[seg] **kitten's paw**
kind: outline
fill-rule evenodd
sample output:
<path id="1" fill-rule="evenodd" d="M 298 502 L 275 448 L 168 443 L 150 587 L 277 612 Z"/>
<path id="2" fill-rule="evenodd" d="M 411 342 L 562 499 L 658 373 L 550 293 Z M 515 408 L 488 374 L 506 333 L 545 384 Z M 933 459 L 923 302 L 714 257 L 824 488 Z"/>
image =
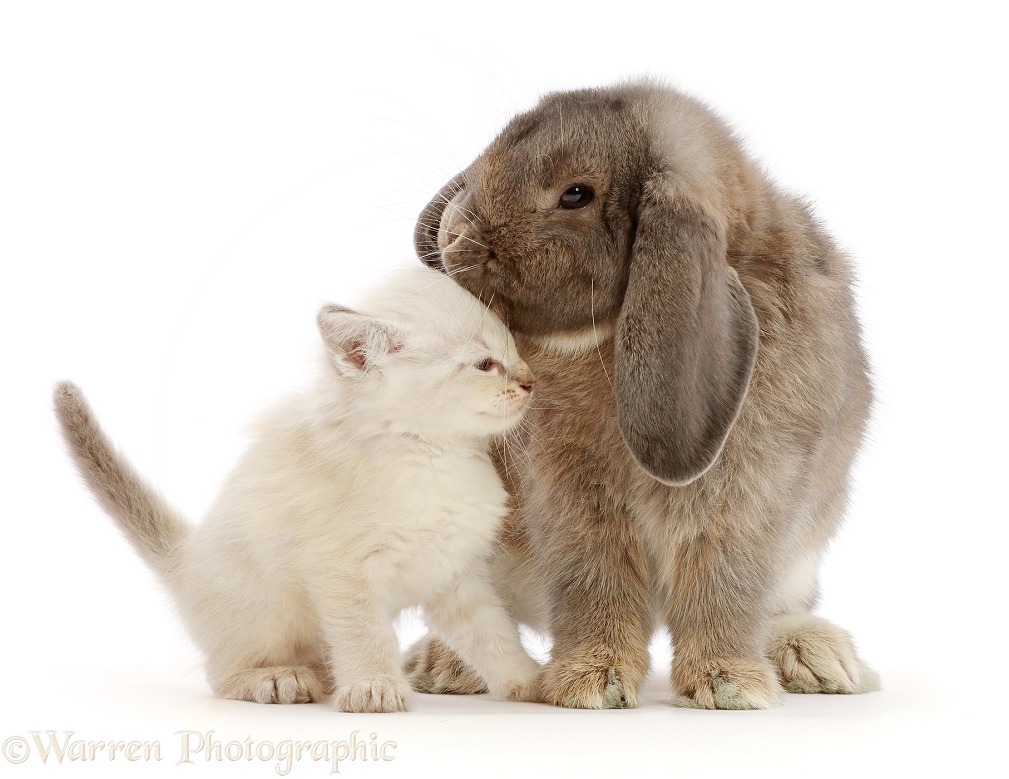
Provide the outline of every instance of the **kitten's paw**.
<path id="1" fill-rule="evenodd" d="M 773 668 L 764 660 L 750 660 L 743 658 L 726 658 L 697 662 L 674 658 L 672 677 L 677 696 L 673 699 L 673 705 L 684 708 L 693 708 L 731 710 L 746 710 L 770 708 L 781 704 L 780 688 Z"/>
<path id="2" fill-rule="evenodd" d="M 307 667 L 300 666 L 294 667 L 275 666 L 271 667 L 245 669 L 229 674 L 213 685 L 215 693 L 221 697 L 267 704 L 282 704 L 305 703 L 323 700 L 326 694 L 325 688 L 314 671 Z"/>
<path id="3" fill-rule="evenodd" d="M 612 660 L 601 662 L 595 658 L 583 655 L 549 663 L 542 676 L 542 700 L 547 703 L 568 708 L 601 709 L 634 708 L 638 705 L 637 698 L 638 685 L 643 674 L 633 673 L 624 665 L 615 665 Z"/>
<path id="4" fill-rule="evenodd" d="M 795 614 L 775 617 L 771 640 L 768 646 L 768 657 L 777 667 L 782 684 L 787 692 L 800 693 L 848 694 L 875 691 L 881 688 L 879 676 L 859 658 L 851 636 L 848 632 L 824 619 L 811 614 Z"/>
<path id="5" fill-rule="evenodd" d="M 408 650 L 404 670 L 412 688 L 418 692 L 437 694 L 480 694 L 489 692 L 485 682 L 452 650 L 439 639 L 428 636 L 421 639 Z"/>
<path id="6" fill-rule="evenodd" d="M 404 679 L 391 676 L 382 676 L 345 686 L 338 685 L 334 698 L 334 706 L 343 712 L 364 713 L 384 713 L 405 711 L 409 708 L 410 688 Z"/>

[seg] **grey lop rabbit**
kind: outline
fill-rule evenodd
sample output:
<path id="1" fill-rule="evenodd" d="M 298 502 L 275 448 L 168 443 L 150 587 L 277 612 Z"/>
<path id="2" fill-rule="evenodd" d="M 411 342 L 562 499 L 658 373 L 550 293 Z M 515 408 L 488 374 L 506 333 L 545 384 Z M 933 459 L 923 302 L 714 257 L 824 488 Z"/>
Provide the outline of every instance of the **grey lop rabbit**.
<path id="1" fill-rule="evenodd" d="M 533 110 L 515 117 L 479 158 L 447 184 L 423 210 L 414 237 L 422 261 L 445 271 L 495 309 L 515 332 L 521 352 L 538 377 L 537 398 L 519 446 L 501 447 L 498 464 L 515 498 L 496 563 L 498 588 L 517 618 L 552 635 L 552 653 L 542 681 L 545 701 L 570 708 L 633 707 L 649 667 L 648 644 L 657 625 L 668 626 L 674 647 L 671 677 L 679 705 L 725 709 L 759 709 L 779 704 L 782 690 L 810 693 L 853 693 L 879 689 L 878 677 L 858 656 L 849 633 L 811 612 L 818 597 L 818 564 L 846 509 L 850 468 L 863 436 L 873 395 L 852 298 L 850 264 L 803 202 L 778 190 L 711 110 L 677 91 L 648 82 L 547 95 Z M 480 692 L 483 682 L 443 645 L 430 637 L 414 647 L 407 663 L 415 688 L 432 692 Z"/>

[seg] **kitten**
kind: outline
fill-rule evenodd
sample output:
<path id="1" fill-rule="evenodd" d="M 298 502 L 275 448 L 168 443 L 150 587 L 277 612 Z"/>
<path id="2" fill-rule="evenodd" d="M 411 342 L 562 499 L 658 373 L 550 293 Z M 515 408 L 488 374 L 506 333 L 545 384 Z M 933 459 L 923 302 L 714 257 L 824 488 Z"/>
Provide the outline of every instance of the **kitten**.
<path id="1" fill-rule="evenodd" d="M 539 666 L 522 650 L 517 629 L 489 583 L 486 562 L 506 511 L 507 496 L 488 454 L 489 440 L 517 425 L 533 388 L 533 378 L 503 323 L 474 297 L 439 272 L 421 268 L 397 272 L 365 301 L 361 313 L 335 305 L 322 308 L 317 323 L 327 350 L 322 373 L 313 388 L 280 404 L 259 421 L 254 440 L 199 527 L 188 524 L 120 456 L 100 428 L 80 390 L 68 381 L 55 387 L 54 404 L 70 452 L 90 490 L 173 595 L 193 639 L 206 655 L 209 683 L 219 696 L 263 703 L 317 702 L 332 693 L 336 708 L 357 713 L 406 710 L 411 692 L 403 672 L 393 620 L 402 609 L 420 604 L 431 627 L 486 679 L 492 692 L 511 699 L 535 699 Z"/>

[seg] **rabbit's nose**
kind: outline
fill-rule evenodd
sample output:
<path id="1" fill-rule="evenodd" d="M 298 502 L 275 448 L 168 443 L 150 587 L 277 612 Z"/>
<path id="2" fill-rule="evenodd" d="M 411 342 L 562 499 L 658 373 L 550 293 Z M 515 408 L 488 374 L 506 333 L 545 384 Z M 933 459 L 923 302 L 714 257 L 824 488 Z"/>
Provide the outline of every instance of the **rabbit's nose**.
<path id="1" fill-rule="evenodd" d="M 454 223 L 443 223 L 440 227 L 438 233 L 438 246 L 443 250 L 452 247 L 458 247 L 471 241 L 466 235 L 468 225 L 464 222 L 456 222 Z"/>

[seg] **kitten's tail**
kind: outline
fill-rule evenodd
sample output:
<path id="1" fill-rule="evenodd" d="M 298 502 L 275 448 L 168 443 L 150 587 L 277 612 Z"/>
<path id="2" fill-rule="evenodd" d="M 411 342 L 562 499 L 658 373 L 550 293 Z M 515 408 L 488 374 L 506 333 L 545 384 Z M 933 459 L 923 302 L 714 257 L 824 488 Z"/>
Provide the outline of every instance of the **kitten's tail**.
<path id="1" fill-rule="evenodd" d="M 59 382 L 54 389 L 54 408 L 62 428 L 63 437 L 81 475 L 100 504 L 113 519 L 144 560 L 157 572 L 167 576 L 174 570 L 181 542 L 190 529 L 189 525 L 133 468 L 114 446 L 101 428 L 80 388 L 70 382 Z"/>

